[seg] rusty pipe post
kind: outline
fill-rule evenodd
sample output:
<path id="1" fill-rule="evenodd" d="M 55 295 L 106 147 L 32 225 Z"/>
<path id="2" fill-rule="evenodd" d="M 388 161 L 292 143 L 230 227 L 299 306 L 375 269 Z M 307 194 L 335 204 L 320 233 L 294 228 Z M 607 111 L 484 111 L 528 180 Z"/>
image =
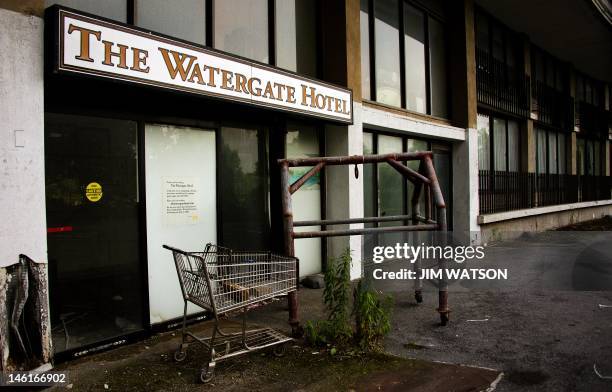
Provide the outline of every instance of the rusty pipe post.
<path id="1" fill-rule="evenodd" d="M 293 220 L 292 205 L 289 180 L 289 165 L 285 162 L 281 162 L 281 174 L 280 178 L 281 188 L 281 196 L 283 223 L 283 231 L 285 254 L 294 258 L 295 254 L 293 232 Z M 298 312 L 298 296 L 297 290 L 288 293 L 289 323 L 292 329 L 292 335 L 296 337 L 301 337 L 301 329 L 299 325 Z M 299 289 L 299 259 L 296 262 L 296 285 Z"/>
<path id="2" fill-rule="evenodd" d="M 419 173 L 391 158 L 386 158 L 386 162 L 400 173 L 404 177 L 414 183 L 418 181 L 426 184 L 430 183 L 429 179 Z"/>
<path id="3" fill-rule="evenodd" d="M 423 187 L 428 187 L 429 179 L 427 183 L 419 181 L 414 181 L 414 188 L 411 200 L 412 216 L 412 224 L 415 225 L 419 224 L 420 208 L 419 203 Z M 420 278 L 422 269 L 421 260 L 417 259 L 413 264 L 413 270 L 416 275 L 414 282 L 414 298 L 417 303 L 422 303 L 423 301 L 422 289 L 423 285 L 422 279 Z M 424 163 L 421 158 L 419 166 L 418 173 L 422 176 L 426 178 L 423 174 L 427 174 L 424 168 Z M 413 235 L 417 236 L 416 242 L 420 243 L 420 234 L 419 233 Z"/>
<path id="4" fill-rule="evenodd" d="M 433 164 L 431 156 L 424 157 L 425 168 L 431 182 L 430 186 L 438 213 L 438 229 L 442 236 L 443 243 L 442 246 L 446 245 L 447 239 L 446 206 L 444 200 Z M 441 325 L 445 326 L 448 323 L 450 311 L 448 305 L 448 291 L 447 282 L 445 277 L 446 271 L 446 260 L 442 257 L 439 262 L 439 266 L 442 271 L 442 278 L 439 284 L 439 305 L 437 310 L 440 315 Z"/>
<path id="5" fill-rule="evenodd" d="M 388 159 L 392 159 L 396 161 L 403 161 L 420 160 L 427 156 L 432 157 L 432 151 L 423 151 L 419 152 L 395 153 L 376 155 L 351 156 L 329 157 L 307 158 L 285 159 L 278 159 L 279 164 L 286 163 L 291 167 L 306 166 L 314 166 L 322 162 L 329 166 L 330 165 L 346 165 L 384 162 Z"/>
<path id="6" fill-rule="evenodd" d="M 432 202 L 431 188 L 429 185 L 425 185 L 425 219 L 427 220 L 431 220 L 432 216 L 431 214 Z"/>

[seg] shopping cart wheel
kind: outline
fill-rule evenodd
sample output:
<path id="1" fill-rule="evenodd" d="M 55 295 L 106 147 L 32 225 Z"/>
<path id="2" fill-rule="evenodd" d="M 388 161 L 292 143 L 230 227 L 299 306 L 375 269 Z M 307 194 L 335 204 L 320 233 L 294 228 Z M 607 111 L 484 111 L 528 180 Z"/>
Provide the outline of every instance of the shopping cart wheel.
<path id="1" fill-rule="evenodd" d="M 278 344 L 274 346 L 273 350 L 273 354 L 277 357 L 282 357 L 285 355 L 287 347 L 287 343 L 286 342 L 284 343 Z"/>
<path id="2" fill-rule="evenodd" d="M 181 362 L 185 360 L 186 358 L 187 353 L 181 349 L 178 350 L 174 352 L 174 360 L 177 362 Z"/>
<path id="3" fill-rule="evenodd" d="M 199 378 L 201 383 L 207 383 L 211 381 L 214 377 L 214 365 L 212 368 L 208 363 L 205 368 L 202 368 L 200 374 Z"/>

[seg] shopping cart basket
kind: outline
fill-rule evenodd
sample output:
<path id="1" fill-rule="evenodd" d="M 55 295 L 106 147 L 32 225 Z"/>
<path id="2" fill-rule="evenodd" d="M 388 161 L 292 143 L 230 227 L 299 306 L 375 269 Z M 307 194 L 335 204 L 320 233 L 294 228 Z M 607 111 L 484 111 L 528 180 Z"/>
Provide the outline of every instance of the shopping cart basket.
<path id="1" fill-rule="evenodd" d="M 284 355 L 286 343 L 292 339 L 270 328 L 246 329 L 246 311 L 259 305 L 297 289 L 297 258 L 282 256 L 267 252 L 250 252 L 236 251 L 207 243 L 204 252 L 186 252 L 166 245 L 162 246 L 172 252 L 184 300 L 184 309 L 181 345 L 174 355 L 174 359 L 178 362 L 185 360 L 187 344 L 191 343 L 188 338 L 203 345 L 209 354 L 209 361 L 200 371 L 200 381 L 205 382 L 212 380 L 216 362 L 261 349 L 274 346 L 274 355 Z M 186 330 L 186 318 L 188 301 L 212 313 L 214 318 L 214 326 L 210 337 L 201 338 Z M 242 313 L 242 330 L 236 333 L 226 333 L 221 330 L 219 324 L 219 316 L 234 311 Z"/>

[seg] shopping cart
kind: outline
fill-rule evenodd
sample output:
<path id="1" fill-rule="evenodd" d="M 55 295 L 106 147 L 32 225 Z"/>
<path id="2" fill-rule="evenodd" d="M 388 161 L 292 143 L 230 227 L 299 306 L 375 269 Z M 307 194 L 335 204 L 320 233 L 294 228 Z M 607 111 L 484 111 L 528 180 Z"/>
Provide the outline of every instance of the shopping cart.
<path id="1" fill-rule="evenodd" d="M 286 344 L 293 339 L 270 328 L 246 329 L 246 311 L 297 289 L 297 258 L 282 256 L 267 252 L 250 252 L 236 251 L 207 243 L 204 252 L 186 252 L 166 245 L 162 246 L 172 252 L 184 300 L 184 309 L 181 345 L 174 355 L 175 361 L 180 362 L 186 358 L 186 349 L 189 343 L 197 342 L 203 345 L 209 354 L 209 362 L 200 370 L 200 380 L 205 383 L 213 379 L 216 362 L 272 346 L 275 355 L 279 356 L 284 355 Z M 201 338 L 186 330 L 186 318 L 188 301 L 212 313 L 214 318 L 214 326 L 210 337 Z M 219 316 L 230 313 L 242 312 L 242 327 L 239 333 L 224 333 L 219 326 Z"/>

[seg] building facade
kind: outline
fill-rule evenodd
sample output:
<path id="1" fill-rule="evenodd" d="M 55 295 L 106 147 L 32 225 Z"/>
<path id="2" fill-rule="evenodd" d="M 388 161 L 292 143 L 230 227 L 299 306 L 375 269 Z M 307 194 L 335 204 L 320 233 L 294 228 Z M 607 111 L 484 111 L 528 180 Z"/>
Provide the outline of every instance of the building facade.
<path id="1" fill-rule="evenodd" d="M 178 2 L 143 0 L 0 1 L 0 66 L 2 190 L 0 289 L 2 368 L 73 357 L 115 346 L 174 326 L 182 311 L 181 295 L 169 253 L 161 248 L 163 243 L 196 250 L 211 242 L 239 249 L 283 251 L 278 159 L 288 158 L 430 151 L 446 203 L 449 228 L 471 242 L 489 242 L 611 214 L 612 42 L 608 9 L 599 2 L 571 1 L 564 10 L 551 1 L 534 8 L 499 1 L 341 0 L 193 0 Z M 302 220 L 339 219 L 412 214 L 409 200 L 413 186 L 387 165 L 362 165 L 331 168 L 310 180 L 293 198 L 294 218 Z M 400 237 L 353 236 L 346 238 L 296 240 L 301 277 L 322 271 L 326 259 L 349 247 L 354 258 L 350 277 L 358 279 L 376 244 L 397 242 Z M 7 316 L 19 303 L 21 289 L 36 303 L 22 309 L 35 315 L 36 328 Z M 20 347 L 17 336 L 28 335 L 34 347 Z M 549 29 L 537 22 L 549 14 Z M 290 176 L 295 179 L 304 173 L 294 170 Z M 191 317 L 203 317 L 194 307 Z"/>

